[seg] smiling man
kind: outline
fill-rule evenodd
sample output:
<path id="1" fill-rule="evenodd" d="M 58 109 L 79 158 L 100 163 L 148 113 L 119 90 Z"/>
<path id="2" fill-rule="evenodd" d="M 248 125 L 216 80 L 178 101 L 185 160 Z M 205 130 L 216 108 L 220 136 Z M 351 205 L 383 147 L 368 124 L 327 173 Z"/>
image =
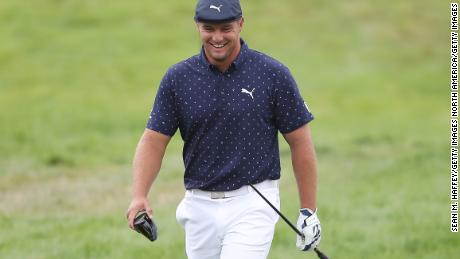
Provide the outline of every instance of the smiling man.
<path id="1" fill-rule="evenodd" d="M 197 20 L 197 26 L 206 56 L 209 63 L 215 65 L 223 73 L 237 57 L 241 49 L 240 34 L 243 25 L 244 19 L 241 17 L 234 21 L 219 23 L 211 23 L 208 21 Z"/>
<path id="2" fill-rule="evenodd" d="M 138 211 L 145 210 L 152 216 L 152 210 L 147 197 L 151 186 L 159 172 L 161 163 L 167 145 L 178 128 L 184 142 L 183 151 L 185 196 L 177 208 L 176 217 L 185 230 L 187 257 L 193 259 L 262 259 L 268 256 L 278 216 L 250 186 L 252 185 L 279 209 L 280 205 L 278 183 L 280 176 L 280 159 L 277 132 L 281 132 L 290 147 L 293 167 L 299 193 L 300 208 L 298 226 L 305 238 L 297 237 L 297 247 L 305 252 L 316 247 L 320 241 L 321 228 L 316 212 L 316 195 L 317 183 L 316 160 L 308 124 L 313 118 L 302 98 L 295 81 L 287 68 L 276 60 L 260 52 L 250 49 L 240 36 L 244 22 L 239 0 L 199 0 L 195 12 L 195 22 L 203 45 L 199 54 L 178 63 L 169 68 L 162 80 L 145 130 L 136 150 L 133 165 L 133 197 L 127 213 L 129 226 L 133 229 L 133 219 Z"/>

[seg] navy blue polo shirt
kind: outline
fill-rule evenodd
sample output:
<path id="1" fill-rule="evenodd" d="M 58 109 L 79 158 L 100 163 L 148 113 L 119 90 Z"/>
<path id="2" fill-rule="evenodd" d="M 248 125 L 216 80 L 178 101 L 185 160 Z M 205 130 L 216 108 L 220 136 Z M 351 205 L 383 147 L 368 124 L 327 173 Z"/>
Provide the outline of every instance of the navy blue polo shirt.
<path id="1" fill-rule="evenodd" d="M 203 48 L 199 54 L 176 64 L 169 68 L 161 81 L 147 125 L 147 128 L 172 137 L 178 128 L 184 142 L 183 153 L 183 160 L 185 168 L 184 181 L 186 189 L 199 189 L 211 191 L 223 191 L 237 189 L 244 185 L 253 184 L 269 179 L 280 179 L 280 162 L 277 132 L 288 133 L 304 125 L 313 119 L 288 68 L 269 56 L 251 49 L 241 40 L 242 46 L 239 54 L 228 70 L 223 73 L 207 61 Z"/>

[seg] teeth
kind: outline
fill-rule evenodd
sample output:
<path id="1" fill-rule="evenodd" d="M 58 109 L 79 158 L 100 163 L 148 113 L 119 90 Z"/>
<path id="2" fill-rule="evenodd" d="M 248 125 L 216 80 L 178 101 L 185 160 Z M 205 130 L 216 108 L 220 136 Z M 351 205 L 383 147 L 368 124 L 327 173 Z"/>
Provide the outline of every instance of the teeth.
<path id="1" fill-rule="evenodd" d="M 224 44 L 212 44 L 213 46 L 217 48 L 221 48 L 224 47 Z"/>

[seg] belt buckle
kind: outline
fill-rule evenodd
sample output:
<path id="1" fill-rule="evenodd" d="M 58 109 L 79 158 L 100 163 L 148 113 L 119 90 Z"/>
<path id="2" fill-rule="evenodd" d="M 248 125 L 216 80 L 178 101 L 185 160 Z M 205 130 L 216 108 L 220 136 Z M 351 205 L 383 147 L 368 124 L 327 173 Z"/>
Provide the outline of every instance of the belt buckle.
<path id="1" fill-rule="evenodd" d="M 221 199 L 225 198 L 225 192 L 211 192 L 210 197 L 211 195 L 211 199 Z"/>

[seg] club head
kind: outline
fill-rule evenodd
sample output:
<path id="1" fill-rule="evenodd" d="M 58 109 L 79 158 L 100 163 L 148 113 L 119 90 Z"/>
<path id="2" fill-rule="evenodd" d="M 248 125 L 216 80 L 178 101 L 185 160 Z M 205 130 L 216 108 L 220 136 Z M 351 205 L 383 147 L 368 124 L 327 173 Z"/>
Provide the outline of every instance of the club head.
<path id="1" fill-rule="evenodd" d="M 152 242 L 156 240 L 157 238 L 157 228 L 155 224 L 151 218 L 150 218 L 145 210 L 142 210 L 137 213 L 134 220 L 134 229 L 146 237 Z"/>

